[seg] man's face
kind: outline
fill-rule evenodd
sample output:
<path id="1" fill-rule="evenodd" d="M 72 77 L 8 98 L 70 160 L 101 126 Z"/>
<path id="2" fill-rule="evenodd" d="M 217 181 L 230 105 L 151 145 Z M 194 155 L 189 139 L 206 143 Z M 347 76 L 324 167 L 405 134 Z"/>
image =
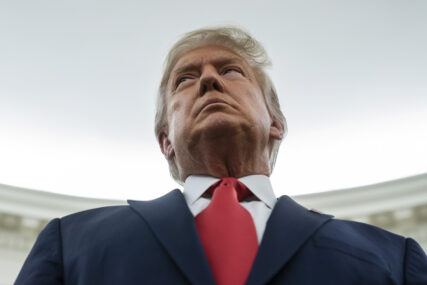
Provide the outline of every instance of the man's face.
<path id="1" fill-rule="evenodd" d="M 182 56 L 175 65 L 169 78 L 166 98 L 167 110 L 168 129 L 163 139 L 167 139 L 166 145 L 160 136 L 163 151 L 168 158 L 172 158 L 206 138 L 214 140 L 220 137 L 234 136 L 239 132 L 247 132 L 252 135 L 254 140 L 261 141 L 267 144 L 270 137 L 270 127 L 272 123 L 263 95 L 254 72 L 245 60 L 228 48 L 213 46 L 203 46 L 192 50 Z"/>

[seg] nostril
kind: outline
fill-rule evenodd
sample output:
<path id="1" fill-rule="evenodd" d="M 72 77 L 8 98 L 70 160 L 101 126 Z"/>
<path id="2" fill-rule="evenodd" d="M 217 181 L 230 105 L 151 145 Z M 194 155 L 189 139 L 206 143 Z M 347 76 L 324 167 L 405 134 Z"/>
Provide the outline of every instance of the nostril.
<path id="1" fill-rule="evenodd" d="M 214 89 L 215 89 L 219 91 L 220 90 L 219 86 L 217 82 L 214 82 L 213 85 Z"/>

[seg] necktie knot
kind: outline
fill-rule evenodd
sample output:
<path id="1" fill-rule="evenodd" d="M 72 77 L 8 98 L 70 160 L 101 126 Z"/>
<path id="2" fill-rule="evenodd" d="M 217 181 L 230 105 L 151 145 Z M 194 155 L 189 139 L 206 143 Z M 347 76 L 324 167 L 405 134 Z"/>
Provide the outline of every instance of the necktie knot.
<path id="1" fill-rule="evenodd" d="M 223 191 L 232 191 L 234 190 L 237 196 L 238 201 L 241 201 L 251 194 L 250 190 L 241 182 L 237 179 L 233 177 L 225 177 L 220 180 L 211 186 L 207 191 L 208 194 L 215 195 L 216 190 Z"/>

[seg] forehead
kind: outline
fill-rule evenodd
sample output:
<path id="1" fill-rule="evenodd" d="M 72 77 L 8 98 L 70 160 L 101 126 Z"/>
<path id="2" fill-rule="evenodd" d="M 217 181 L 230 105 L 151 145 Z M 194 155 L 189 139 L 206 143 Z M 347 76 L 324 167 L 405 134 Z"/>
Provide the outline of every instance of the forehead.
<path id="1" fill-rule="evenodd" d="M 214 45 L 208 45 L 195 48 L 185 53 L 180 57 L 172 70 L 172 74 L 183 67 L 190 65 L 202 65 L 206 63 L 211 63 L 234 62 L 238 62 L 245 65 L 248 65 L 245 59 L 240 56 L 235 52 L 231 49 L 226 47 Z"/>

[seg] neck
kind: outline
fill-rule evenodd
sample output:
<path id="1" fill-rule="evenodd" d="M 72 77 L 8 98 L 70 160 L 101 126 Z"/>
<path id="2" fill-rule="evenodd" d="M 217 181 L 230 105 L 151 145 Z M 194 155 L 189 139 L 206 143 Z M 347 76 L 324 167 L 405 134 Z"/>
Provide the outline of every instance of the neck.
<path id="1" fill-rule="evenodd" d="M 255 174 L 261 174 L 269 176 L 270 172 L 269 161 L 269 153 L 267 148 L 253 142 L 238 140 L 234 140 L 229 137 L 215 140 L 210 140 L 205 143 L 201 143 L 188 147 L 186 152 L 181 155 L 177 154 L 177 162 L 182 181 L 185 181 L 186 177 L 193 174 L 204 175 L 209 175 L 215 177 L 234 177 L 238 178 Z"/>

